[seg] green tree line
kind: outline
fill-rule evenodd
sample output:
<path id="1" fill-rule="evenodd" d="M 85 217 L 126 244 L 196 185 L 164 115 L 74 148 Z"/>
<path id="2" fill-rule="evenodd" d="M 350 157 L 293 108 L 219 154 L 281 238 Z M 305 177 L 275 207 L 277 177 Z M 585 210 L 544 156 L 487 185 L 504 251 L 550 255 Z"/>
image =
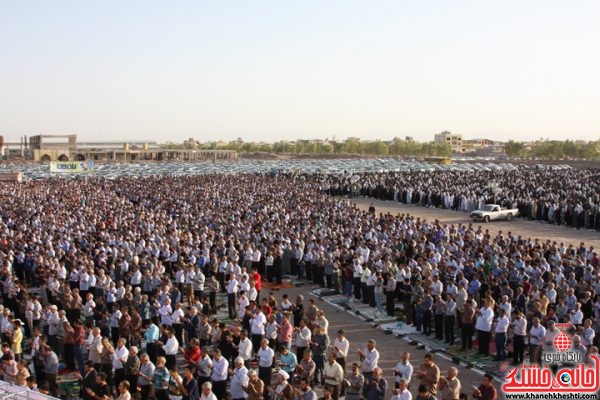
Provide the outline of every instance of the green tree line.
<path id="1" fill-rule="evenodd" d="M 446 143 L 439 144 L 395 139 L 390 142 L 386 142 L 378 140 L 372 141 L 363 141 L 357 138 L 349 138 L 343 141 L 320 141 L 298 140 L 294 142 L 282 141 L 271 143 L 264 143 L 233 141 L 226 143 L 211 142 L 201 143 L 191 147 L 195 149 L 203 149 L 234 150 L 240 152 L 260 152 L 282 154 L 363 154 L 385 156 L 389 155 L 398 156 L 450 156 L 452 147 Z M 166 148 L 184 148 L 184 144 L 167 144 Z"/>
<path id="2" fill-rule="evenodd" d="M 530 143 L 515 141 L 510 140 L 506 145 L 505 150 L 506 154 L 511 157 L 534 157 L 542 159 L 561 159 L 565 158 L 574 159 L 600 159 L 600 140 L 587 142 L 567 140 L 563 141 L 553 140 L 541 140 Z"/>

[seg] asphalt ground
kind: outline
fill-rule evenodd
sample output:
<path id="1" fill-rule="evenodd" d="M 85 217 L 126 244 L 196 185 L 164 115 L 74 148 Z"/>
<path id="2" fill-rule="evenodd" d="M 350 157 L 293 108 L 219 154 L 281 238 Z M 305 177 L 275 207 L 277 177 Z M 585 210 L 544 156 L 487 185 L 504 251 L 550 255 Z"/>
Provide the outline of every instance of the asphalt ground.
<path id="1" fill-rule="evenodd" d="M 423 361 L 425 355 L 433 346 L 423 346 L 423 340 L 418 343 L 412 342 L 405 338 L 387 333 L 373 322 L 367 322 L 362 318 L 345 311 L 327 301 L 327 296 L 322 297 L 316 296 L 311 292 L 318 287 L 310 284 L 282 290 L 273 292 L 279 300 L 283 294 L 287 294 L 292 300 L 299 294 L 304 296 L 305 302 L 310 298 L 316 299 L 316 305 L 324 311 L 329 323 L 328 333 L 332 342 L 335 338 L 337 330 L 342 329 L 346 332 L 346 336 L 350 343 L 350 349 L 347 362 L 347 372 L 352 362 L 360 362 L 356 349 L 365 347 L 367 340 L 372 339 L 376 341 L 380 356 L 378 366 L 383 369 L 384 376 L 387 381 L 387 389 L 386 399 L 391 398 L 394 385 L 394 376 L 393 369 L 400 359 L 403 352 L 407 351 L 411 353 L 411 362 L 416 373 Z M 472 386 L 479 386 L 482 382 L 484 372 L 476 368 L 469 369 L 464 366 L 455 364 L 450 357 L 440 352 L 436 352 L 433 357 L 443 376 L 451 366 L 457 367 L 459 371 L 458 377 L 461 382 L 463 392 L 471 399 Z M 414 374 L 410 386 L 410 391 L 416 399 L 419 381 Z M 498 390 L 503 382 L 497 380 L 494 384 Z M 261 298 L 266 293 L 264 289 Z M 498 398 L 503 399 L 504 395 Z"/>
<path id="2" fill-rule="evenodd" d="M 437 220 L 449 224 L 465 224 L 472 223 L 476 226 L 480 226 L 484 229 L 488 229 L 494 234 L 500 230 L 504 233 L 511 232 L 516 235 L 520 235 L 525 238 L 557 241 L 579 246 L 580 241 L 597 249 L 600 247 L 600 232 L 550 224 L 537 221 L 533 221 L 517 218 L 512 221 L 492 221 L 488 223 L 474 222 L 470 219 L 468 213 L 443 209 L 422 207 L 390 201 L 375 200 L 359 197 L 346 199 L 361 209 L 367 210 L 372 203 L 377 213 L 408 214 L 431 221 Z"/>
<path id="3" fill-rule="evenodd" d="M 316 296 L 310 292 L 318 287 L 304 285 L 275 292 L 278 299 L 285 292 L 292 298 L 299 294 L 316 297 L 318 307 L 323 309 L 329 321 L 329 333 L 332 341 L 338 329 L 344 329 L 350 344 L 350 351 L 347 365 L 360 361 L 356 352 L 358 347 L 364 347 L 368 339 L 375 339 L 380 354 L 379 365 L 383 370 L 388 384 L 387 398 L 391 397 L 391 390 L 394 386 L 393 368 L 400 359 L 402 353 L 406 351 L 411 352 L 411 362 L 416 372 L 419 368 L 426 353 L 434 349 L 434 359 L 443 377 L 451 366 L 457 367 L 459 372 L 458 377 L 461 382 L 462 392 L 472 398 L 472 386 L 480 386 L 484 371 L 476 367 L 467 367 L 464 363 L 456 364 L 451 357 L 447 355 L 448 346 L 419 333 L 402 337 L 387 333 L 373 322 L 367 322 L 364 317 L 357 316 L 352 312 L 347 312 L 326 297 Z M 494 233 L 498 231 L 508 232 L 528 238 L 548 239 L 578 245 L 583 242 L 596 248 L 600 247 L 600 232 L 583 230 L 520 219 L 509 221 L 500 221 L 483 224 L 478 224 Z M 396 214 L 408 214 L 429 220 L 438 220 L 445 223 L 456 224 L 461 223 L 466 224 L 471 222 L 467 213 L 449 210 L 412 206 L 394 202 L 374 200 L 366 198 L 350 198 L 349 201 L 361 209 L 367 209 L 372 203 L 378 212 Z M 500 387 L 504 382 L 501 377 L 511 368 L 506 362 L 494 367 L 495 385 L 501 400 L 505 398 Z M 417 394 L 418 380 L 414 375 L 409 387 L 414 399 Z"/>

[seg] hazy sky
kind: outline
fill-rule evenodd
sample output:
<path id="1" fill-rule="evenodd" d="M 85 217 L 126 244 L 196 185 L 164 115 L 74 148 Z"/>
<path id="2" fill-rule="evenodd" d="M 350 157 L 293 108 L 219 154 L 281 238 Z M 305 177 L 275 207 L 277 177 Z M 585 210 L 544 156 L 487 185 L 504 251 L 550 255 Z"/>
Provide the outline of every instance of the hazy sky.
<path id="1" fill-rule="evenodd" d="M 80 1 L 0 1 L 0 133 L 10 140 L 38 133 L 77 133 L 81 140 L 136 139 L 180 141 L 188 137 L 204 140 L 274 140 L 304 138 L 382 138 L 410 135 L 419 140 L 433 140 L 433 134 L 445 129 L 464 134 L 465 138 L 522 139 L 552 138 L 600 139 L 600 1 L 466 1 L 454 0 L 432 1 L 277 0 L 209 1 Z"/>

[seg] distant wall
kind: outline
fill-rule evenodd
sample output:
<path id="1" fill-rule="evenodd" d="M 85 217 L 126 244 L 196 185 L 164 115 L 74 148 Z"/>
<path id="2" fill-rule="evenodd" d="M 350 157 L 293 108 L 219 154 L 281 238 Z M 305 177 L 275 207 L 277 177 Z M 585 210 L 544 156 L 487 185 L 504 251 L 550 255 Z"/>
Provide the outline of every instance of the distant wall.
<path id="1" fill-rule="evenodd" d="M 21 182 L 22 180 L 22 174 L 19 172 L 15 173 L 0 173 L 0 182 Z"/>

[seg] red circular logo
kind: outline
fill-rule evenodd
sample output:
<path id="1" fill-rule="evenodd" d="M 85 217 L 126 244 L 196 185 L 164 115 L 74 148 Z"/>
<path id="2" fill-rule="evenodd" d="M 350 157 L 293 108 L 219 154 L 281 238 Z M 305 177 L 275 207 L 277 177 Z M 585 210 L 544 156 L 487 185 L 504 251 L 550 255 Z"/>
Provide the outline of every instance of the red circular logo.
<path id="1" fill-rule="evenodd" d="M 570 337 L 566 335 L 561 332 L 555 338 L 553 342 L 555 349 L 560 352 L 564 352 L 570 349 L 572 345 L 572 342 Z"/>

